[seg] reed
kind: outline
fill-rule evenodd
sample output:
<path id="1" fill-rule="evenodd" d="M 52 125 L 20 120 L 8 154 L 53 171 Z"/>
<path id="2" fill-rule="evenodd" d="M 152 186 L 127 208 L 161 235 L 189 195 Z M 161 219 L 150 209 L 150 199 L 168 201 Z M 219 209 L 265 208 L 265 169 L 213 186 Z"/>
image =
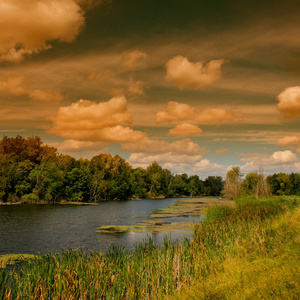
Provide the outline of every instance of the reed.
<path id="1" fill-rule="evenodd" d="M 241 295 L 248 281 L 252 282 L 252 288 L 247 289 L 246 294 L 255 297 L 255 279 L 249 280 L 250 275 L 257 276 L 257 272 L 263 270 L 258 261 L 267 257 L 274 260 L 268 266 L 268 270 L 272 270 L 272 266 L 279 265 L 285 260 L 282 256 L 278 261 L 275 256 L 278 250 L 278 245 L 283 245 L 287 240 L 294 241 L 299 233 L 287 225 L 284 218 L 293 219 L 294 226 L 299 226 L 299 209 L 295 211 L 300 199 L 275 198 L 266 200 L 244 199 L 238 199 L 234 207 L 221 206 L 208 208 L 206 220 L 195 226 L 194 237 L 191 241 L 187 239 L 181 242 L 172 240 L 168 235 L 160 246 L 150 238 L 143 242 L 135 245 L 135 250 L 131 252 L 125 251 L 124 247 L 112 246 L 106 253 L 100 252 L 84 252 L 80 250 L 70 250 L 57 253 L 49 253 L 24 262 L 17 267 L 0 269 L 0 299 L 159 299 L 175 297 L 179 299 L 230 299 L 226 295 L 234 295 L 233 290 L 238 288 L 240 299 L 247 299 Z M 287 277 L 285 293 L 289 290 L 295 296 L 299 290 L 299 281 L 294 277 Z M 295 268 L 299 267 L 296 250 L 292 247 L 287 253 Z M 276 284 L 276 276 L 272 273 L 273 294 L 280 289 Z M 264 282 L 268 287 L 269 281 Z"/>

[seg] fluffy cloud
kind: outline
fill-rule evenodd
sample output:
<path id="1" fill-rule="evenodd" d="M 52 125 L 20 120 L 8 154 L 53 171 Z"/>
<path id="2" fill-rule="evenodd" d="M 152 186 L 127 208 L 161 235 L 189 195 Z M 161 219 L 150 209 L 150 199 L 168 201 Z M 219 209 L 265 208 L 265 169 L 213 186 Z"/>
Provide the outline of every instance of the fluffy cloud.
<path id="1" fill-rule="evenodd" d="M 102 142 L 82 141 L 81 141 L 70 139 L 71 140 L 66 140 L 60 143 L 49 143 L 49 147 L 50 146 L 57 148 L 59 152 L 66 154 L 72 155 L 76 158 L 80 158 L 82 157 L 86 158 L 90 158 L 100 153 L 107 152 L 108 150 L 106 147 L 107 143 Z"/>
<path id="2" fill-rule="evenodd" d="M 203 132 L 198 126 L 186 123 L 185 123 L 177 125 L 175 128 L 174 128 L 169 131 L 169 135 L 188 136 L 200 134 Z"/>
<path id="3" fill-rule="evenodd" d="M 127 161 L 131 164 L 135 165 L 137 164 L 148 165 L 155 161 L 161 164 L 170 163 L 178 163 L 193 164 L 202 159 L 202 156 L 200 155 L 191 156 L 187 155 L 177 155 L 170 153 L 166 153 L 154 155 L 146 155 L 142 153 L 132 153 Z"/>
<path id="4" fill-rule="evenodd" d="M 127 110 L 127 102 L 124 96 L 120 97 L 115 97 L 106 102 L 97 103 L 87 100 L 81 100 L 68 106 L 59 108 L 57 115 L 48 119 L 53 122 L 53 127 L 47 132 L 57 134 L 60 136 L 81 141 L 94 141 L 117 142 L 136 142 L 142 139 L 145 135 L 144 133 L 132 130 L 131 128 L 120 125 L 125 123 L 127 124 L 131 123 L 131 116 Z"/>
<path id="5" fill-rule="evenodd" d="M 135 167 L 146 167 L 154 161 L 160 163 L 164 168 L 168 168 L 174 172 L 183 172 L 191 168 L 191 166 L 198 162 L 202 159 L 202 155 L 206 154 L 209 151 L 204 147 L 201 148 L 198 144 L 193 143 L 189 138 L 185 139 L 169 143 L 170 142 L 159 140 L 153 140 L 145 138 L 138 143 L 132 143 L 122 144 L 121 151 L 127 152 L 131 152 L 128 162 Z"/>
<path id="6" fill-rule="evenodd" d="M 17 62 L 23 59 L 24 56 L 39 52 L 51 48 L 50 40 L 59 40 L 65 42 L 70 42 L 74 40 L 84 25 L 84 14 L 78 3 L 74 0 L 8 0 L 0 0 L 0 26 L 2 29 L 0 33 L 0 61 L 13 61 Z"/>
<path id="7" fill-rule="evenodd" d="M 167 111 L 159 111 L 156 116 L 156 123 L 163 123 L 167 122 L 168 123 L 184 121 L 191 121 L 195 122 L 199 124 L 220 124 L 224 122 L 232 122 L 236 121 L 242 117 L 241 113 L 237 113 L 223 108 L 208 108 L 201 110 L 195 107 L 193 107 L 187 104 L 180 103 L 173 101 L 169 101 L 167 107 Z"/>
<path id="8" fill-rule="evenodd" d="M 289 146 L 293 148 L 299 146 L 297 149 L 297 153 L 300 153 L 300 136 L 286 136 L 282 138 L 277 140 L 276 143 L 276 145 L 283 146 Z"/>
<path id="9" fill-rule="evenodd" d="M 132 50 L 134 51 L 124 53 L 121 61 L 122 65 L 129 69 L 134 70 L 135 70 L 137 66 L 137 62 L 140 58 L 141 59 L 148 57 L 146 53 L 139 50 Z"/>
<path id="10" fill-rule="evenodd" d="M 220 149 L 215 151 L 215 155 L 224 155 L 229 153 L 230 152 L 229 149 Z"/>
<path id="11" fill-rule="evenodd" d="M 279 151 L 275 152 L 271 155 L 266 154 L 246 153 L 238 154 L 238 156 L 242 159 L 239 159 L 243 162 L 252 163 L 259 165 L 261 164 L 265 166 L 274 165 L 290 164 L 293 163 L 298 162 L 299 160 L 296 154 L 295 154 L 289 150 L 285 150 L 287 151 Z"/>
<path id="12" fill-rule="evenodd" d="M 57 102 L 63 100 L 63 96 L 60 91 L 61 90 L 50 90 L 32 89 L 27 86 L 30 85 L 30 80 L 27 78 L 23 76 L 8 76 L 5 81 L 0 81 L 0 91 L 2 90 L 3 91 L 7 90 L 8 91 L 12 94 L 18 96 L 22 95 L 26 95 L 30 98 L 34 100 L 47 101 L 52 101 Z"/>
<path id="13" fill-rule="evenodd" d="M 289 87 L 279 94 L 277 98 L 279 102 L 277 106 L 278 110 L 282 113 L 285 118 L 292 118 L 300 115 L 300 86 L 295 86 L 297 87 Z"/>
<path id="14" fill-rule="evenodd" d="M 194 143 L 188 138 L 170 143 L 166 141 L 162 140 L 155 140 L 157 139 L 152 140 L 146 137 L 137 143 L 126 143 L 121 146 L 121 151 L 126 152 L 130 152 L 147 154 L 152 155 L 166 153 L 173 155 L 187 155 L 185 156 L 202 155 L 208 152 L 205 147 L 200 147 L 198 144 Z"/>
<path id="15" fill-rule="evenodd" d="M 212 84 L 214 82 L 220 78 L 221 74 L 221 67 L 224 62 L 223 59 L 216 60 L 212 60 L 205 65 L 201 62 L 192 63 L 186 58 L 182 56 L 176 56 L 169 60 L 166 65 L 166 79 L 174 83 L 182 90 L 187 89 L 191 89 L 196 90 Z"/>
<path id="16" fill-rule="evenodd" d="M 52 143 L 51 146 L 55 147 L 59 150 L 61 151 L 76 152 L 80 152 L 86 150 L 92 150 L 101 149 L 105 148 L 106 144 L 106 143 L 99 142 L 81 141 L 70 139 L 71 140 L 66 140 L 60 143 Z"/>
<path id="17" fill-rule="evenodd" d="M 207 159 L 203 159 L 195 164 L 192 170 L 193 175 L 194 174 L 198 174 L 200 176 L 198 177 L 204 178 L 208 176 L 222 176 L 224 177 L 227 171 L 227 166 L 214 163 Z"/>
<path id="18" fill-rule="evenodd" d="M 278 140 L 277 140 L 276 144 L 280 146 L 300 146 L 300 136 L 285 136 L 285 137 Z"/>

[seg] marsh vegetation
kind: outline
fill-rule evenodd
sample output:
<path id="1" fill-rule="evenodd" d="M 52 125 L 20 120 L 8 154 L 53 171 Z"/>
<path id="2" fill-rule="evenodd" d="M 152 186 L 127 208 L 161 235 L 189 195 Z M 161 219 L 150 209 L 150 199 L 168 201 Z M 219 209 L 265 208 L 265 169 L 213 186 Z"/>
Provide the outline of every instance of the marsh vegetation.
<path id="1" fill-rule="evenodd" d="M 85 252 L 78 250 L 70 250 L 59 253 L 48 253 L 22 263 L 18 269 L 9 270 L 3 267 L 0 271 L 0 298 L 5 299 L 15 298 L 20 299 L 97 299 L 161 299 L 166 298 L 191 299 L 269 299 L 299 299 L 300 289 L 299 271 L 300 267 L 299 254 L 299 238 L 300 220 L 299 197 L 284 197 L 257 199 L 250 197 L 236 198 L 234 206 L 212 206 L 208 208 L 205 220 L 195 226 L 193 239 L 180 242 L 166 238 L 160 246 L 150 238 L 144 242 L 137 244 L 134 251 L 125 251 L 123 247 L 113 246 L 106 252 Z"/>

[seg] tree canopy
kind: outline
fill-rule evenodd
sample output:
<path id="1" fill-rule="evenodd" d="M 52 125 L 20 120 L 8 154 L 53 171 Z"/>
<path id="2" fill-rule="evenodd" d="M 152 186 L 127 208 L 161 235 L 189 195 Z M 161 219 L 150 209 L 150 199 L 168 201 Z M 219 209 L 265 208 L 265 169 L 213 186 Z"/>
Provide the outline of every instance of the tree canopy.
<path id="1" fill-rule="evenodd" d="M 89 159 L 76 159 L 72 156 L 59 153 L 56 148 L 44 144 L 39 136 L 25 138 L 19 135 L 15 138 L 4 136 L 0 141 L 0 202 L 18 202 L 29 203 L 67 201 L 88 201 L 93 202 L 105 200 L 121 200 L 163 197 L 202 196 L 219 196 L 223 195 L 228 198 L 233 198 L 242 193 L 262 196 L 263 187 L 268 185 L 271 193 L 281 195 L 300 194 L 300 173 L 289 174 L 281 173 L 271 175 L 266 178 L 261 174 L 249 173 L 244 179 L 239 167 L 235 167 L 228 171 L 224 184 L 222 176 L 208 176 L 205 180 L 201 180 L 198 175 L 172 174 L 170 170 L 164 168 L 155 161 L 146 168 L 134 168 L 124 159 L 118 155 L 113 156 L 106 153 L 99 154 Z"/>

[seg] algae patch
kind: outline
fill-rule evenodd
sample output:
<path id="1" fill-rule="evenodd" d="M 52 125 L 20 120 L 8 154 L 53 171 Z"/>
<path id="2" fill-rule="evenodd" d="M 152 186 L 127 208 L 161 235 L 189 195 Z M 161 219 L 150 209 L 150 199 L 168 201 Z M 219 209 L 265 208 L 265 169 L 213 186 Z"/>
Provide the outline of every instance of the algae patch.
<path id="1" fill-rule="evenodd" d="M 222 198 L 188 198 L 179 200 L 171 206 L 166 208 L 154 210 L 150 217 L 155 218 L 181 217 L 186 216 L 196 216 L 204 214 L 205 210 L 208 206 L 217 205 L 215 204 L 222 205 L 231 205 L 234 203 L 231 201 L 229 201 Z"/>
<path id="2" fill-rule="evenodd" d="M 5 255 L 0 255 L 0 268 L 4 268 L 9 265 L 13 265 L 27 260 L 30 259 L 34 258 L 37 256 L 30 254 L 7 254 Z"/>
<path id="3" fill-rule="evenodd" d="M 143 220 L 145 221 L 140 221 L 133 225 L 116 225 L 102 226 L 98 228 L 97 233 L 113 234 L 124 233 L 130 231 L 140 233 L 150 233 L 162 231 L 166 231 L 168 232 L 176 230 L 189 229 L 193 228 L 194 224 L 193 222 L 172 222 L 161 220 Z"/>
<path id="4" fill-rule="evenodd" d="M 212 205 L 220 204 L 223 205 L 231 205 L 234 203 L 231 201 L 225 200 L 221 198 L 185 198 L 179 200 L 171 206 L 162 209 L 158 209 L 154 211 L 150 217 L 153 220 L 144 220 L 138 221 L 133 225 L 115 225 L 103 226 L 98 228 L 97 233 L 116 234 L 121 233 L 125 233 L 129 231 L 135 232 L 148 233 L 163 231 L 169 232 L 179 230 L 191 230 L 194 226 L 194 222 L 171 222 L 162 219 L 171 217 L 194 216 L 199 216 L 204 214 L 206 208 Z M 133 216 L 133 218 L 139 218 L 139 216 Z"/>

